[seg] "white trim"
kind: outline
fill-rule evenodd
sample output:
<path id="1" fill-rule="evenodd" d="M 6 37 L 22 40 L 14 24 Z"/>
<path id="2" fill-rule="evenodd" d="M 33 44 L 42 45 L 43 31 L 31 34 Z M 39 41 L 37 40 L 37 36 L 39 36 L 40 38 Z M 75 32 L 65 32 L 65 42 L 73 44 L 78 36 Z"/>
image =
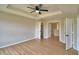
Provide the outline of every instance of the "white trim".
<path id="1" fill-rule="evenodd" d="M 0 47 L 1 48 L 5 48 L 11 46 L 18 44 L 31 40 L 36 39 L 34 38 L 31 38 L 21 41 L 14 43 L 5 45 Z"/>

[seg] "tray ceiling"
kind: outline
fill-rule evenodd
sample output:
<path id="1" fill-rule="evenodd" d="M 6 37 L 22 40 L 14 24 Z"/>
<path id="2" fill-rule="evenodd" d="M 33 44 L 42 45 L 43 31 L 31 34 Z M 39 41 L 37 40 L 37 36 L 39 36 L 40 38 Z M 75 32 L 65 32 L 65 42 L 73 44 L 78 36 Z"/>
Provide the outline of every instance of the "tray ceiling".
<path id="1" fill-rule="evenodd" d="M 7 4 L 9 5 L 5 4 L 1 4 L 3 5 L 0 5 L 0 9 L 1 11 L 5 11 L 8 12 L 6 11 L 10 12 L 9 11 L 15 14 L 21 15 L 19 14 L 26 16 L 28 16 L 34 18 L 41 18 L 55 15 L 60 15 L 61 14 L 66 15 L 66 14 L 68 15 L 71 14 L 69 15 L 76 14 L 78 13 L 79 5 L 77 4 L 63 4 L 65 5 L 61 4 L 43 4 L 42 8 L 44 9 L 48 9 L 48 12 L 42 12 L 42 15 L 37 14 L 39 13 L 33 12 L 35 13 L 29 13 L 33 10 L 26 7 L 30 6 L 33 7 L 34 7 L 38 4 Z"/>

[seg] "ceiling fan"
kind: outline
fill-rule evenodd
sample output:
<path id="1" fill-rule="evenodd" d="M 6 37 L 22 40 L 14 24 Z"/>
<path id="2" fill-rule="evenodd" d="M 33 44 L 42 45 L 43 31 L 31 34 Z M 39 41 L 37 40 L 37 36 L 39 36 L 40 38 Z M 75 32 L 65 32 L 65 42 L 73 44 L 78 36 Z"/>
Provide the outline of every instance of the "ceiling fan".
<path id="1" fill-rule="evenodd" d="M 44 5 L 40 4 L 34 7 L 35 8 L 31 7 L 26 7 L 34 10 L 29 13 L 31 13 L 35 12 L 39 14 L 42 14 L 41 10 L 42 11 L 49 12 L 47 11 L 49 10 L 45 9 L 40 8 Z"/>

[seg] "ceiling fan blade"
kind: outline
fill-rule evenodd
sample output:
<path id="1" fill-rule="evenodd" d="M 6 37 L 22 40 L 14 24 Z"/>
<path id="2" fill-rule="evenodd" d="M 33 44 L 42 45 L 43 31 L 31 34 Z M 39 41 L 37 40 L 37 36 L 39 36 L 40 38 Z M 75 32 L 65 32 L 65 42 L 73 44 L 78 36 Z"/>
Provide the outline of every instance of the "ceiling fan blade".
<path id="1" fill-rule="evenodd" d="M 26 8 L 35 9 L 32 7 L 28 7 Z"/>
<path id="2" fill-rule="evenodd" d="M 47 11 L 48 13 L 48 10 L 44 9 L 40 9 L 40 11 Z"/>
<path id="3" fill-rule="evenodd" d="M 42 14 L 40 11 L 39 14 Z"/>

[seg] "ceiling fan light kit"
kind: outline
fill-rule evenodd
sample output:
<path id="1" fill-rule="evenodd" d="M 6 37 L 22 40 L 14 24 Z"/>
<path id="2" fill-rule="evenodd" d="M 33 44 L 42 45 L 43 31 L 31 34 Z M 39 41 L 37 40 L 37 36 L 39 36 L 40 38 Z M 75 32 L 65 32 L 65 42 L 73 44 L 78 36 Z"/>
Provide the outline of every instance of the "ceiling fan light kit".
<path id="1" fill-rule="evenodd" d="M 39 13 L 39 10 L 36 10 L 36 13 Z"/>

